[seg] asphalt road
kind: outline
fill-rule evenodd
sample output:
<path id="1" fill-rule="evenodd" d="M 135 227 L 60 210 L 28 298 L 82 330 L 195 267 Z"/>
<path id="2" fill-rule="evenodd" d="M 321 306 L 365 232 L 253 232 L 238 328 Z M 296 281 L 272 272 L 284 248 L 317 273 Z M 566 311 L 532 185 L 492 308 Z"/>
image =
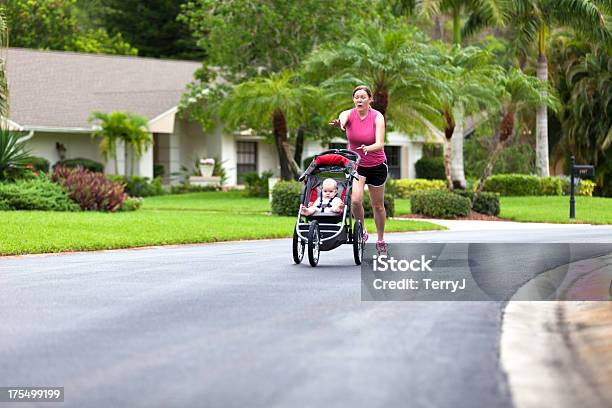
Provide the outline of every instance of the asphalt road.
<path id="1" fill-rule="evenodd" d="M 503 302 L 360 302 L 360 269 L 354 265 L 349 245 L 321 254 L 320 266 L 292 265 L 290 240 L 262 241 L 0 259 L 0 386 L 64 386 L 65 403 L 39 406 L 93 407 L 392 407 L 512 407 L 512 397 L 498 358 Z M 389 242 L 612 242 L 612 227 L 568 226 L 551 229 L 505 230 L 501 230 L 389 234 Z"/>

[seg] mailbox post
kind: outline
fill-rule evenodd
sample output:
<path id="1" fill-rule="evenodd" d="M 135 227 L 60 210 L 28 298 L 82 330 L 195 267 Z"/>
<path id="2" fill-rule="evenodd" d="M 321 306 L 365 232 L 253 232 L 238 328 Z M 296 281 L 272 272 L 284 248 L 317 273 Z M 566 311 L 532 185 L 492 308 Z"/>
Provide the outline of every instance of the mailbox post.
<path id="1" fill-rule="evenodd" d="M 575 157 L 571 155 L 571 164 L 570 187 L 570 219 L 575 219 L 575 186 L 574 188 L 575 180 L 575 176 L 586 177 L 593 177 L 595 173 L 595 168 L 591 165 L 575 165 Z"/>

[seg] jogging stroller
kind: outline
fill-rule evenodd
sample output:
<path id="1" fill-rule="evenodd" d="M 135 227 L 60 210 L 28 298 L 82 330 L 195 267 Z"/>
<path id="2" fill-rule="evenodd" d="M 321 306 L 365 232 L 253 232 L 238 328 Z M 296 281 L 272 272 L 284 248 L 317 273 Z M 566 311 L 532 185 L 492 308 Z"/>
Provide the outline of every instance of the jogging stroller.
<path id="1" fill-rule="evenodd" d="M 357 178 L 356 168 L 359 162 L 359 157 L 357 153 L 351 150 L 343 149 L 331 149 L 318 154 L 311 163 L 299 180 L 305 183 L 300 196 L 300 203 L 307 207 L 309 203 L 315 203 L 322 195 L 322 188 L 323 180 L 327 177 L 332 177 L 337 181 L 338 187 L 337 195 L 345 205 L 341 213 L 316 213 L 306 216 L 301 213 L 301 206 L 298 210 L 298 214 L 293 236 L 293 259 L 296 264 L 301 264 L 307 246 L 309 263 L 313 267 L 317 266 L 319 259 L 320 251 L 329 251 L 343 244 L 353 244 L 354 261 L 357 265 L 361 264 L 364 246 L 361 221 L 353 219 L 351 208 L 352 181 Z M 344 178 L 338 179 L 341 174 Z"/>

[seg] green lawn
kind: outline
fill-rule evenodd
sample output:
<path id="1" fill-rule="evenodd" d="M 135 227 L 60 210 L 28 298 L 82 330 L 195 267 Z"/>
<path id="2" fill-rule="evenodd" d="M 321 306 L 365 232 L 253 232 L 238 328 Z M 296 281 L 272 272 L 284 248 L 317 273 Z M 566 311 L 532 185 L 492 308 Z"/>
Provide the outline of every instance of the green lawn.
<path id="1" fill-rule="evenodd" d="M 267 199 L 243 198 L 240 192 L 219 193 L 213 192 L 188 194 L 146 198 L 142 209 L 135 212 L 113 213 L 84 212 L 80 213 L 25 211 L 0 211 L 0 255 L 120 248 L 154 245 L 189 243 L 198 243 L 233 240 L 291 237 L 295 218 L 268 215 L 269 204 Z M 395 220 L 389 220 L 386 228 L 387 232 L 443 229 L 436 225 L 424 222 Z M 372 220 L 366 220 L 368 231 L 376 231 Z"/>
<path id="2" fill-rule="evenodd" d="M 606 224 L 612 224 L 612 198 L 576 196 L 576 221 L 569 220 L 569 196 L 529 196 L 527 197 L 501 197 L 501 218 L 523 222 L 575 223 Z M 395 204 L 395 215 L 401 215 L 410 214 L 410 199 L 396 199 Z"/>
<path id="3" fill-rule="evenodd" d="M 531 197 L 501 197 L 501 212 L 500 217 L 517 221 L 532 222 L 571 223 L 569 222 L 599 224 L 612 224 L 612 198 L 576 196 L 576 221 L 570 221 L 569 216 L 569 197 L 565 196 L 533 196 Z"/>

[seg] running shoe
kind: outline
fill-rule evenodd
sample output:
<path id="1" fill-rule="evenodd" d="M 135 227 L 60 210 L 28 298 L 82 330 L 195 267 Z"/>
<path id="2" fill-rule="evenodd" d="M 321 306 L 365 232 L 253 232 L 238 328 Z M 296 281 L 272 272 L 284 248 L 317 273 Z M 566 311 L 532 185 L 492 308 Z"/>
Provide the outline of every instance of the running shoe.
<path id="1" fill-rule="evenodd" d="M 379 255 L 383 253 L 386 254 L 388 250 L 388 245 L 384 240 L 382 241 L 377 241 L 376 244 L 376 249 Z"/>

